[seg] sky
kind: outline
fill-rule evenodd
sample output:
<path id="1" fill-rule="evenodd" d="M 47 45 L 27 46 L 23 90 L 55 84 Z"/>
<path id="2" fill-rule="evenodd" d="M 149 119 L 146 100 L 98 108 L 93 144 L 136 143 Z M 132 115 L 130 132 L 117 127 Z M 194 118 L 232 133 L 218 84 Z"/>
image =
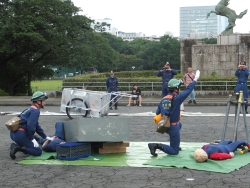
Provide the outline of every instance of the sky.
<path id="1" fill-rule="evenodd" d="M 112 19 L 114 25 L 119 31 L 128 32 L 134 32 L 138 33 L 141 32 L 149 36 L 155 35 L 158 36 L 163 36 L 167 32 L 172 32 L 175 37 L 179 37 L 179 11 L 180 7 L 195 6 L 212 6 L 218 4 L 220 0 L 153 0 L 107 0 L 72 0 L 75 6 L 80 7 L 82 10 L 81 14 L 85 15 L 92 19 L 101 19 L 108 18 Z M 250 10 L 248 12 L 242 19 L 236 19 L 236 25 L 234 28 L 234 33 L 249 33 L 250 29 Z M 250 4 L 250 0 L 230 0 L 228 7 L 236 11 L 237 15 L 238 14 L 246 9 L 250 9 Z"/>

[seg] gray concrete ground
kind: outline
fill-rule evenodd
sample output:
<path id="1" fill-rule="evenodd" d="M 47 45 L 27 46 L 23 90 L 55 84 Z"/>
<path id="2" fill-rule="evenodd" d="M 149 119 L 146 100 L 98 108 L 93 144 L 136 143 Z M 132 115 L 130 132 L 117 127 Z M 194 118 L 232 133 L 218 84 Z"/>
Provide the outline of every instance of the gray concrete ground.
<path id="1" fill-rule="evenodd" d="M 227 174 L 216 173 L 203 171 L 199 171 L 181 168 L 157 168 L 111 167 L 81 166 L 32 165 L 19 165 L 14 162 L 21 160 L 28 156 L 18 152 L 16 160 L 12 160 L 9 156 L 9 149 L 12 142 L 9 136 L 9 132 L 3 124 L 11 117 L 9 116 L 0 116 L 0 120 L 1 124 L 0 131 L 1 140 L 0 145 L 1 150 L 0 155 L 0 187 L 23 187 L 27 188 L 40 187 L 54 188 L 61 187 L 68 187 L 72 188 L 76 187 L 93 188 L 152 188 L 179 187 L 208 188 L 249 187 L 250 179 L 250 164 L 237 171 Z M 183 125 L 181 132 L 181 142 L 209 142 L 220 139 L 224 122 L 224 117 L 183 117 L 182 121 Z M 162 135 L 155 132 L 155 127 L 153 123 L 153 117 L 129 117 L 131 121 L 130 141 L 137 142 L 143 141 L 148 142 L 168 142 L 169 138 L 167 134 Z M 70 119 L 66 116 L 40 116 L 40 123 L 48 135 L 54 133 L 54 125 L 56 121 L 67 121 Z M 191 106 L 185 105 L 185 112 L 219 113 L 223 113 L 227 110 L 225 106 Z M 142 107 L 133 107 L 119 106 L 119 109 L 110 112 L 123 113 L 155 112 L 156 106 L 145 105 Z M 21 111 L 25 108 L 23 105 L 9 106 L 0 105 L 0 111 Z M 234 117 L 229 117 L 227 133 L 225 138 L 232 139 L 233 137 Z M 243 120 L 240 118 L 238 135 L 238 139 L 246 139 L 245 132 L 243 128 Z M 59 106 L 49 105 L 42 111 L 59 112 Z M 144 153 L 148 153 L 149 159 L 151 156 L 148 149 Z M 230 113 L 234 113 L 234 108 L 232 108 Z M 187 180 L 193 177 L 193 181 Z M 108 117 L 111 118 L 120 118 L 118 117 Z"/>

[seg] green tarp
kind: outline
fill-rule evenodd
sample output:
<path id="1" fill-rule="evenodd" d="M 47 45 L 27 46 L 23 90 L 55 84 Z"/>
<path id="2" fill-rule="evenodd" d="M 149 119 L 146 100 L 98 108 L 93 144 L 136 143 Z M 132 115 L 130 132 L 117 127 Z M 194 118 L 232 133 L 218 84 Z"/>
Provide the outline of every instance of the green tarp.
<path id="1" fill-rule="evenodd" d="M 198 148 L 199 148 L 206 143 L 192 143 L 182 142 L 181 144 L 182 150 L 179 154 L 174 156 L 168 155 L 158 150 L 158 157 L 153 157 L 150 153 L 148 147 L 148 142 L 130 142 L 130 146 L 128 147 L 126 153 L 104 155 L 100 154 L 93 154 L 87 158 L 80 159 L 72 161 L 59 160 L 53 159 L 56 155 L 55 153 L 48 153 L 44 152 L 42 156 L 36 157 L 32 156 L 25 159 L 17 163 L 20 164 L 36 164 L 59 165 L 77 165 L 100 166 L 119 166 L 142 167 L 162 167 L 160 168 L 168 167 L 187 168 L 197 170 L 209 171 L 213 172 L 228 173 L 238 169 L 250 163 L 250 153 L 240 155 L 239 151 L 235 151 L 235 157 L 231 159 L 220 161 L 209 160 L 203 163 L 198 163 L 194 160 L 193 156 L 193 152 Z"/>

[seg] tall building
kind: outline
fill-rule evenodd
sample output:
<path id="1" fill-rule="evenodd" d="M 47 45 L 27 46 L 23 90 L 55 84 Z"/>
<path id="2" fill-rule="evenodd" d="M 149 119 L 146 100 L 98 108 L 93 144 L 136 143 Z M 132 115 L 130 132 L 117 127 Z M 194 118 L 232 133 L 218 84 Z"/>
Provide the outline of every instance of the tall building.
<path id="1" fill-rule="evenodd" d="M 203 38 L 205 37 L 203 36 L 208 36 L 204 38 L 217 38 L 218 34 L 219 35 L 224 31 L 228 24 L 228 20 L 227 18 L 223 16 L 219 16 L 213 13 L 212 12 L 208 18 L 207 17 L 207 13 L 208 13 L 213 10 L 215 10 L 215 6 L 194 6 L 192 7 L 180 7 L 180 38 Z M 196 33 L 195 35 L 193 34 Z"/>

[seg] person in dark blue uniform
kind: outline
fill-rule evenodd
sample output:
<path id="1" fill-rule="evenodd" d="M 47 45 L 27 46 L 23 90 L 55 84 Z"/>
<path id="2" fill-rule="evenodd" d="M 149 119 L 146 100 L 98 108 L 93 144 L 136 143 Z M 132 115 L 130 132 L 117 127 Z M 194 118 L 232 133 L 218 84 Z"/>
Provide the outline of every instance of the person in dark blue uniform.
<path id="1" fill-rule="evenodd" d="M 41 145 L 42 145 L 42 150 L 46 151 L 47 152 L 56 152 L 56 148 L 57 144 L 65 143 L 64 129 L 64 125 L 63 122 L 56 122 L 55 127 L 55 133 L 52 137 L 53 140 L 49 140 L 45 139 L 42 138 L 37 135 L 34 136 L 37 142 Z"/>
<path id="2" fill-rule="evenodd" d="M 180 118 L 180 107 L 184 100 L 187 98 L 194 88 L 198 79 L 200 75 L 200 70 L 196 70 L 196 75 L 192 83 L 189 84 L 186 89 L 180 93 L 180 86 L 184 83 L 180 80 L 175 79 L 171 79 L 168 84 L 169 92 L 169 94 L 163 98 L 160 102 L 156 111 L 156 115 L 160 114 L 160 112 L 162 116 L 170 116 L 170 127 L 166 132 L 170 137 L 170 145 L 154 143 L 149 143 L 148 145 L 150 152 L 153 156 L 157 156 L 156 152 L 155 154 L 156 149 L 159 149 L 168 154 L 172 155 L 176 155 L 179 153 L 180 147 L 180 130 L 182 126 L 183 125 L 179 122 Z"/>
<path id="3" fill-rule="evenodd" d="M 177 71 L 173 69 L 170 68 L 170 66 L 169 62 L 167 62 L 162 69 L 157 72 L 156 75 L 157 76 L 162 77 L 162 97 L 166 96 L 169 92 L 168 88 L 167 85 L 168 87 L 168 82 L 175 76 L 173 75 L 177 75 Z"/>
<path id="4" fill-rule="evenodd" d="M 247 62 L 243 61 L 238 65 L 238 68 L 235 73 L 235 76 L 238 77 L 237 84 L 235 90 L 235 92 L 240 92 L 242 90 L 243 92 L 243 96 L 245 102 L 246 100 L 245 106 L 245 110 L 247 114 L 249 112 L 247 111 L 248 105 L 248 90 L 247 83 L 249 74 L 250 74 L 248 69 L 246 67 L 246 63 Z"/>
<path id="5" fill-rule="evenodd" d="M 108 91 L 108 93 L 117 92 L 118 92 L 118 80 L 114 75 L 113 71 L 111 71 L 109 79 L 108 77 L 106 81 L 106 86 Z M 118 103 L 117 101 L 117 97 L 118 96 L 114 95 L 111 94 L 110 102 L 109 107 L 110 105 L 110 110 L 114 109 L 112 107 L 112 101 L 114 101 L 114 105 L 116 110 L 118 109 L 117 107 Z"/>
<path id="6" fill-rule="evenodd" d="M 223 160 L 230 159 L 234 157 L 234 150 L 235 152 L 237 148 L 241 148 L 245 146 L 247 147 L 247 151 L 250 146 L 250 144 L 249 144 L 242 140 L 240 140 L 233 142 L 230 140 L 221 141 L 221 142 L 217 144 L 210 144 L 204 145 L 201 149 L 197 149 L 194 153 L 194 159 L 198 162 L 204 162 L 208 160 L 206 159 L 217 160 Z"/>
<path id="7" fill-rule="evenodd" d="M 31 100 L 33 102 L 32 106 L 23 112 L 20 116 L 21 119 L 23 123 L 22 124 L 18 130 L 14 132 L 10 132 L 10 135 L 11 139 L 16 143 L 12 143 L 10 149 L 10 156 L 13 160 L 17 157 L 15 155 L 18 151 L 35 156 L 39 156 L 42 154 L 42 150 L 37 142 L 34 137 L 35 132 L 43 138 L 48 140 L 52 140 L 52 138 L 51 137 L 47 137 L 43 130 L 39 124 L 38 120 L 40 115 L 40 109 L 45 107 L 45 100 L 48 99 L 47 94 L 39 91 L 33 94 Z"/>

